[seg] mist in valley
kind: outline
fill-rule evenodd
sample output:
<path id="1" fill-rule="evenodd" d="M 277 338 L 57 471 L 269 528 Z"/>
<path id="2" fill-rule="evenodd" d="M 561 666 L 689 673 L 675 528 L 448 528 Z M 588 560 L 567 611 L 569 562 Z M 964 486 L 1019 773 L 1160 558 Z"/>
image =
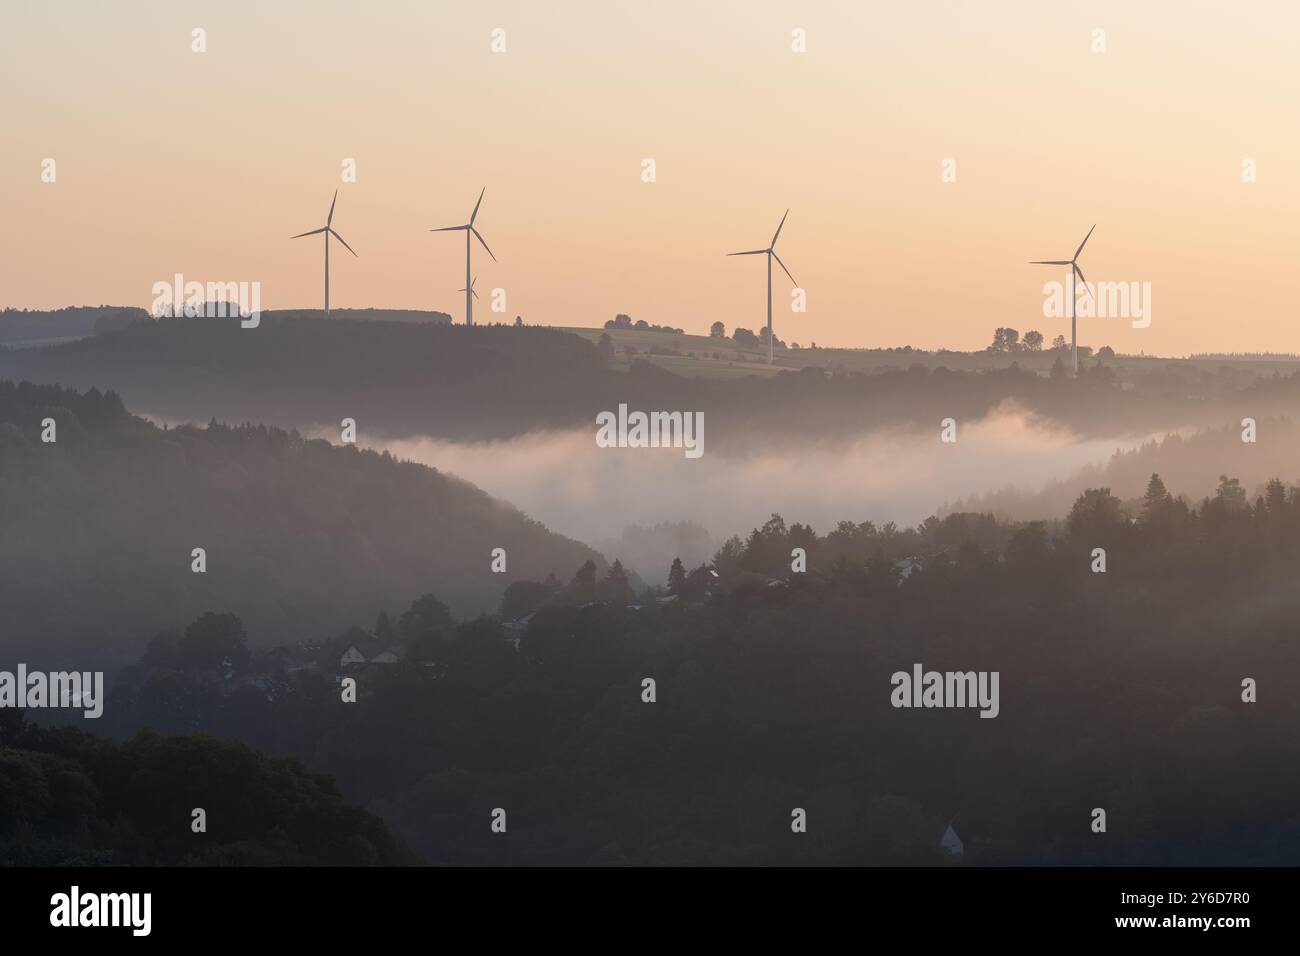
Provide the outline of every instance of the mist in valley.
<path id="1" fill-rule="evenodd" d="M 1082 439 L 1009 406 L 980 421 L 958 425 L 957 442 L 942 443 L 938 421 L 932 430 L 893 429 L 872 431 L 848 443 L 792 449 L 784 445 L 742 457 L 708 453 L 695 460 L 687 460 L 680 449 L 616 449 L 596 447 L 593 429 L 539 432 L 501 442 L 461 443 L 425 438 L 385 441 L 370 446 L 454 474 L 515 505 L 553 530 L 591 544 L 612 560 L 617 557 L 652 584 L 661 582 L 674 555 L 698 565 L 729 535 L 745 535 L 774 512 L 826 532 L 841 520 L 910 526 L 943 509 L 946 503 L 1013 485 L 1028 492 L 1106 462 L 1117 449 L 1136 447 L 1142 439 Z"/>

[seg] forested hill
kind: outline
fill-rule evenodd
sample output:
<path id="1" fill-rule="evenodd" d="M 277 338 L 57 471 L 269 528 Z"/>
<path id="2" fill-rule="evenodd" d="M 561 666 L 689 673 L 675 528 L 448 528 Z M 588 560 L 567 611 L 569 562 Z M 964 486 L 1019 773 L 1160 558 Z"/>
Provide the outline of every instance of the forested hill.
<path id="1" fill-rule="evenodd" d="M 1067 513 L 1074 499 L 1088 487 L 1107 486 L 1122 500 L 1141 498 L 1151 473 L 1159 473 L 1169 488 L 1194 500 L 1215 492 L 1223 474 L 1233 474 L 1248 493 L 1257 494 L 1272 477 L 1300 475 L 1300 425 L 1292 418 L 1259 418 L 1257 423 L 1259 442 L 1242 441 L 1242 427 L 1236 423 L 1187 435 L 1173 433 L 1128 450 L 1120 449 L 1103 465 L 1086 467 L 1076 474 L 1048 482 L 1041 489 L 1027 490 L 1009 486 L 954 501 L 944 512 L 987 512 L 1022 520 L 1049 518 Z"/>
<path id="2" fill-rule="evenodd" d="M 86 336 L 125 328 L 135 321 L 147 319 L 149 315 L 143 309 L 132 307 L 101 307 L 69 307 L 52 311 L 8 309 L 0 310 L 0 343 L 34 341 Z"/>
<path id="3" fill-rule="evenodd" d="M 210 615 L 157 637 L 137 666 L 120 675 L 105 710 L 104 731 L 203 729 L 301 759 L 336 778 L 343 795 L 382 817 L 415 851 L 434 864 L 941 864 L 940 837 L 951 824 L 965 843 L 965 862 L 983 865 L 1296 865 L 1300 860 L 1300 647 L 1293 636 L 1300 611 L 1300 490 L 1275 479 L 1254 504 L 1234 477 L 1201 503 L 1173 496 L 1153 475 L 1140 502 L 1127 508 L 1105 488 L 1088 488 L 1059 525 L 1001 523 L 991 515 L 952 515 L 907 529 L 846 521 L 823 533 L 775 514 L 745 540 L 724 542 L 708 568 L 668 570 L 668 599 L 630 603 L 582 572 L 567 589 L 521 585 L 504 617 L 535 608 L 525 622 L 455 621 L 428 595 L 414 600 L 395 628 L 408 653 L 399 662 L 343 666 L 338 657 L 353 639 L 343 636 L 306 667 L 298 647 L 250 653 L 234 615 Z M 996 672 L 998 716 L 977 716 L 973 699 L 917 709 L 892 698 L 893 676 L 920 666 L 940 672 Z M 485 825 L 492 807 L 510 808 L 508 840 Z M 357 677 L 358 703 L 340 703 L 339 673 Z M 791 832 L 792 808 L 807 811 L 807 834 Z M 807 571 L 791 571 L 791 548 L 806 549 Z M 1098 806 L 1109 815 L 1105 834 L 1089 827 Z"/>
<path id="4" fill-rule="evenodd" d="M 345 416 L 355 419 L 363 435 L 439 434 L 454 438 L 504 437 L 540 427 L 575 424 L 585 418 L 583 399 L 596 396 L 609 375 L 595 346 L 576 336 L 538 328 L 460 327 L 438 324 L 264 316 L 257 328 L 244 329 L 235 319 L 175 318 L 142 321 L 121 332 L 48 349 L 0 353 L 0 376 L 80 388 L 114 389 L 131 408 L 172 421 L 255 421 L 287 427 L 336 426 Z"/>
<path id="5" fill-rule="evenodd" d="M 539 429 L 593 428 L 596 414 L 626 402 L 632 409 L 706 412 L 710 452 L 741 453 L 751 448 L 854 439 L 875 428 L 936 427 L 947 416 L 966 423 L 989 414 L 1007 403 L 1084 436 L 1142 435 L 1185 426 L 1220 426 L 1243 417 L 1300 413 L 1300 375 L 1264 377 L 1174 363 L 1132 372 L 1123 382 L 1105 363 L 1091 362 L 1076 379 L 1063 371 L 1045 377 L 1014 365 L 981 372 L 919 366 L 872 372 L 835 372 L 813 367 L 765 378 L 718 379 L 680 376 L 634 356 L 627 372 L 612 366 L 612 347 L 548 328 L 267 316 L 248 330 L 235 319 L 181 318 L 136 321 L 126 329 L 48 348 L 0 351 L 0 377 L 117 391 L 133 410 L 169 421 L 256 421 L 283 427 L 336 429 L 345 416 L 357 420 L 362 441 L 424 434 L 459 441 L 505 439 Z"/>
<path id="6" fill-rule="evenodd" d="M 28 724 L 21 709 L 0 711 L 0 840 L 0 866 L 317 865 L 407 865 L 419 862 L 376 817 L 344 802 L 330 777 L 307 772 L 296 759 L 270 757 L 241 744 L 200 735 L 165 737 L 147 730 L 120 744 L 72 728 L 46 729 Z M 196 836 L 190 808 L 201 803 L 206 830 Z"/>
<path id="7" fill-rule="evenodd" d="M 555 534 L 509 505 L 454 477 L 417 464 L 260 425 L 160 428 L 128 413 L 116 394 L 0 381 L 0 593 L 6 653 L 15 659 L 88 668 L 134 658 L 157 630 L 215 607 L 238 611 L 254 644 L 321 638 L 350 623 L 370 625 L 381 610 L 405 605 L 412 593 L 436 592 L 456 613 L 471 616 L 496 606 L 511 579 L 565 575 L 590 558 L 603 568 L 603 558 L 585 545 Z M 491 551 L 499 546 L 507 551 L 507 573 L 491 573 Z M 195 548 L 205 549 L 206 572 L 192 571 Z M 43 420 L 55 421 L 54 443 L 42 442 Z"/>

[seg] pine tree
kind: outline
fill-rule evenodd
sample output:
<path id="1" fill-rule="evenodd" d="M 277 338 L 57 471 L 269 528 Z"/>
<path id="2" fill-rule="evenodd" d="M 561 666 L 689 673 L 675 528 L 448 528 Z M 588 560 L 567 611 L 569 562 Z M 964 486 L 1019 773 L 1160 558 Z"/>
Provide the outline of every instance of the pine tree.
<path id="1" fill-rule="evenodd" d="M 627 574 L 620 561 L 616 559 L 608 570 L 598 589 L 598 599 L 614 605 L 625 605 L 633 602 L 634 596 Z"/>
<path id="2" fill-rule="evenodd" d="M 686 579 L 686 575 L 683 563 L 679 557 L 674 557 L 668 576 L 668 590 L 670 594 L 679 594 L 685 584 Z"/>
<path id="3" fill-rule="evenodd" d="M 1248 508 L 1248 501 L 1245 489 L 1241 487 L 1239 479 L 1221 475 L 1219 486 L 1216 490 L 1216 498 L 1223 503 L 1226 510 L 1230 512 L 1240 511 Z"/>
<path id="4" fill-rule="evenodd" d="M 1145 523 L 1150 523 L 1159 519 L 1168 513 L 1172 501 L 1172 497 L 1158 474 L 1153 473 L 1149 481 L 1143 501 L 1141 519 Z"/>
<path id="5" fill-rule="evenodd" d="M 1274 518 L 1279 518 L 1285 513 L 1287 505 L 1287 490 L 1285 485 L 1281 480 L 1274 478 L 1267 483 L 1265 491 L 1265 505 L 1270 516 Z"/>
<path id="6" fill-rule="evenodd" d="M 571 583 L 570 588 L 580 600 L 590 601 L 595 599 L 596 591 L 596 575 L 597 569 L 594 561 L 588 559 L 576 572 Z"/>

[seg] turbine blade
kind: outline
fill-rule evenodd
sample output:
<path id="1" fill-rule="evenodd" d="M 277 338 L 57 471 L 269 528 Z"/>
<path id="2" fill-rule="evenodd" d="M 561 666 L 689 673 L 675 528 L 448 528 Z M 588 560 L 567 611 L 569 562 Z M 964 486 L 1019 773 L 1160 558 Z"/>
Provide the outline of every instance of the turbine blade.
<path id="1" fill-rule="evenodd" d="M 471 293 L 474 299 L 478 299 L 479 297 L 477 293 L 477 292 L 472 289 L 471 288 Z"/>
<path id="2" fill-rule="evenodd" d="M 484 187 L 477 201 L 468 224 L 472 226 L 475 220 L 485 192 L 485 187 Z"/>
<path id="3" fill-rule="evenodd" d="M 1074 271 L 1082 281 L 1084 290 L 1090 297 L 1095 299 L 1091 290 L 1088 285 L 1086 278 L 1083 274 L 1081 269 L 1076 264 L 1072 266 Z"/>
<path id="4" fill-rule="evenodd" d="M 1047 261 L 1032 261 L 1028 264 L 1069 265 L 1073 263 L 1069 260 L 1049 260 Z"/>
<path id="5" fill-rule="evenodd" d="M 487 245 L 483 238 L 478 232 L 477 230 L 470 226 L 470 230 L 483 246 L 486 251 L 487 251 L 494 261 L 497 261 L 495 256 Z"/>
<path id="6" fill-rule="evenodd" d="M 788 207 L 775 233 L 770 247 L 774 248 L 778 237 L 786 219 L 788 216 L 789 210 Z"/>
<path id="7" fill-rule="evenodd" d="M 1074 255 L 1074 260 L 1078 257 L 1092 233 L 1096 229 L 1096 224 L 1095 223 L 1083 240 L 1080 244 Z"/>
<path id="8" fill-rule="evenodd" d="M 292 238 L 298 238 L 318 234 L 326 231 L 328 227 L 322 227 L 322 228 L 290 237 Z"/>
<path id="9" fill-rule="evenodd" d="M 355 252 L 338 233 L 331 228 L 329 231 L 331 235 L 339 241 L 355 256 L 357 255 Z"/>
<path id="10" fill-rule="evenodd" d="M 327 227 L 331 225 L 337 199 L 338 190 L 336 189 L 331 205 L 327 218 Z"/>
<path id="11" fill-rule="evenodd" d="M 772 250 L 771 254 L 772 256 L 786 273 L 796 287 L 799 285 L 776 253 Z"/>
<path id="12" fill-rule="evenodd" d="M 770 250 L 764 249 L 757 250 L 738 252 L 727 254 L 727 256 L 731 256 L 754 255 L 767 253 Z"/>
<path id="13" fill-rule="evenodd" d="M 434 232 L 445 231 L 462 231 L 471 228 L 467 225 L 460 225 L 462 226 L 444 227 L 429 230 Z"/>

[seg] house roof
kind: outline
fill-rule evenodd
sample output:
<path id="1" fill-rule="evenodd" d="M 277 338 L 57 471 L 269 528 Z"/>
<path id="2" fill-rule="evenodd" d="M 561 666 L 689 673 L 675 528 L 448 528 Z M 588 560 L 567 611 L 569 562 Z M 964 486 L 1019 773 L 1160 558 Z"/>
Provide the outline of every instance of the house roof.
<path id="1" fill-rule="evenodd" d="M 333 642 L 325 649 L 320 652 L 319 660 L 336 664 L 345 656 L 354 651 L 367 661 L 372 659 L 385 650 L 389 644 L 371 636 L 360 638 L 350 634 L 354 639 Z"/>

